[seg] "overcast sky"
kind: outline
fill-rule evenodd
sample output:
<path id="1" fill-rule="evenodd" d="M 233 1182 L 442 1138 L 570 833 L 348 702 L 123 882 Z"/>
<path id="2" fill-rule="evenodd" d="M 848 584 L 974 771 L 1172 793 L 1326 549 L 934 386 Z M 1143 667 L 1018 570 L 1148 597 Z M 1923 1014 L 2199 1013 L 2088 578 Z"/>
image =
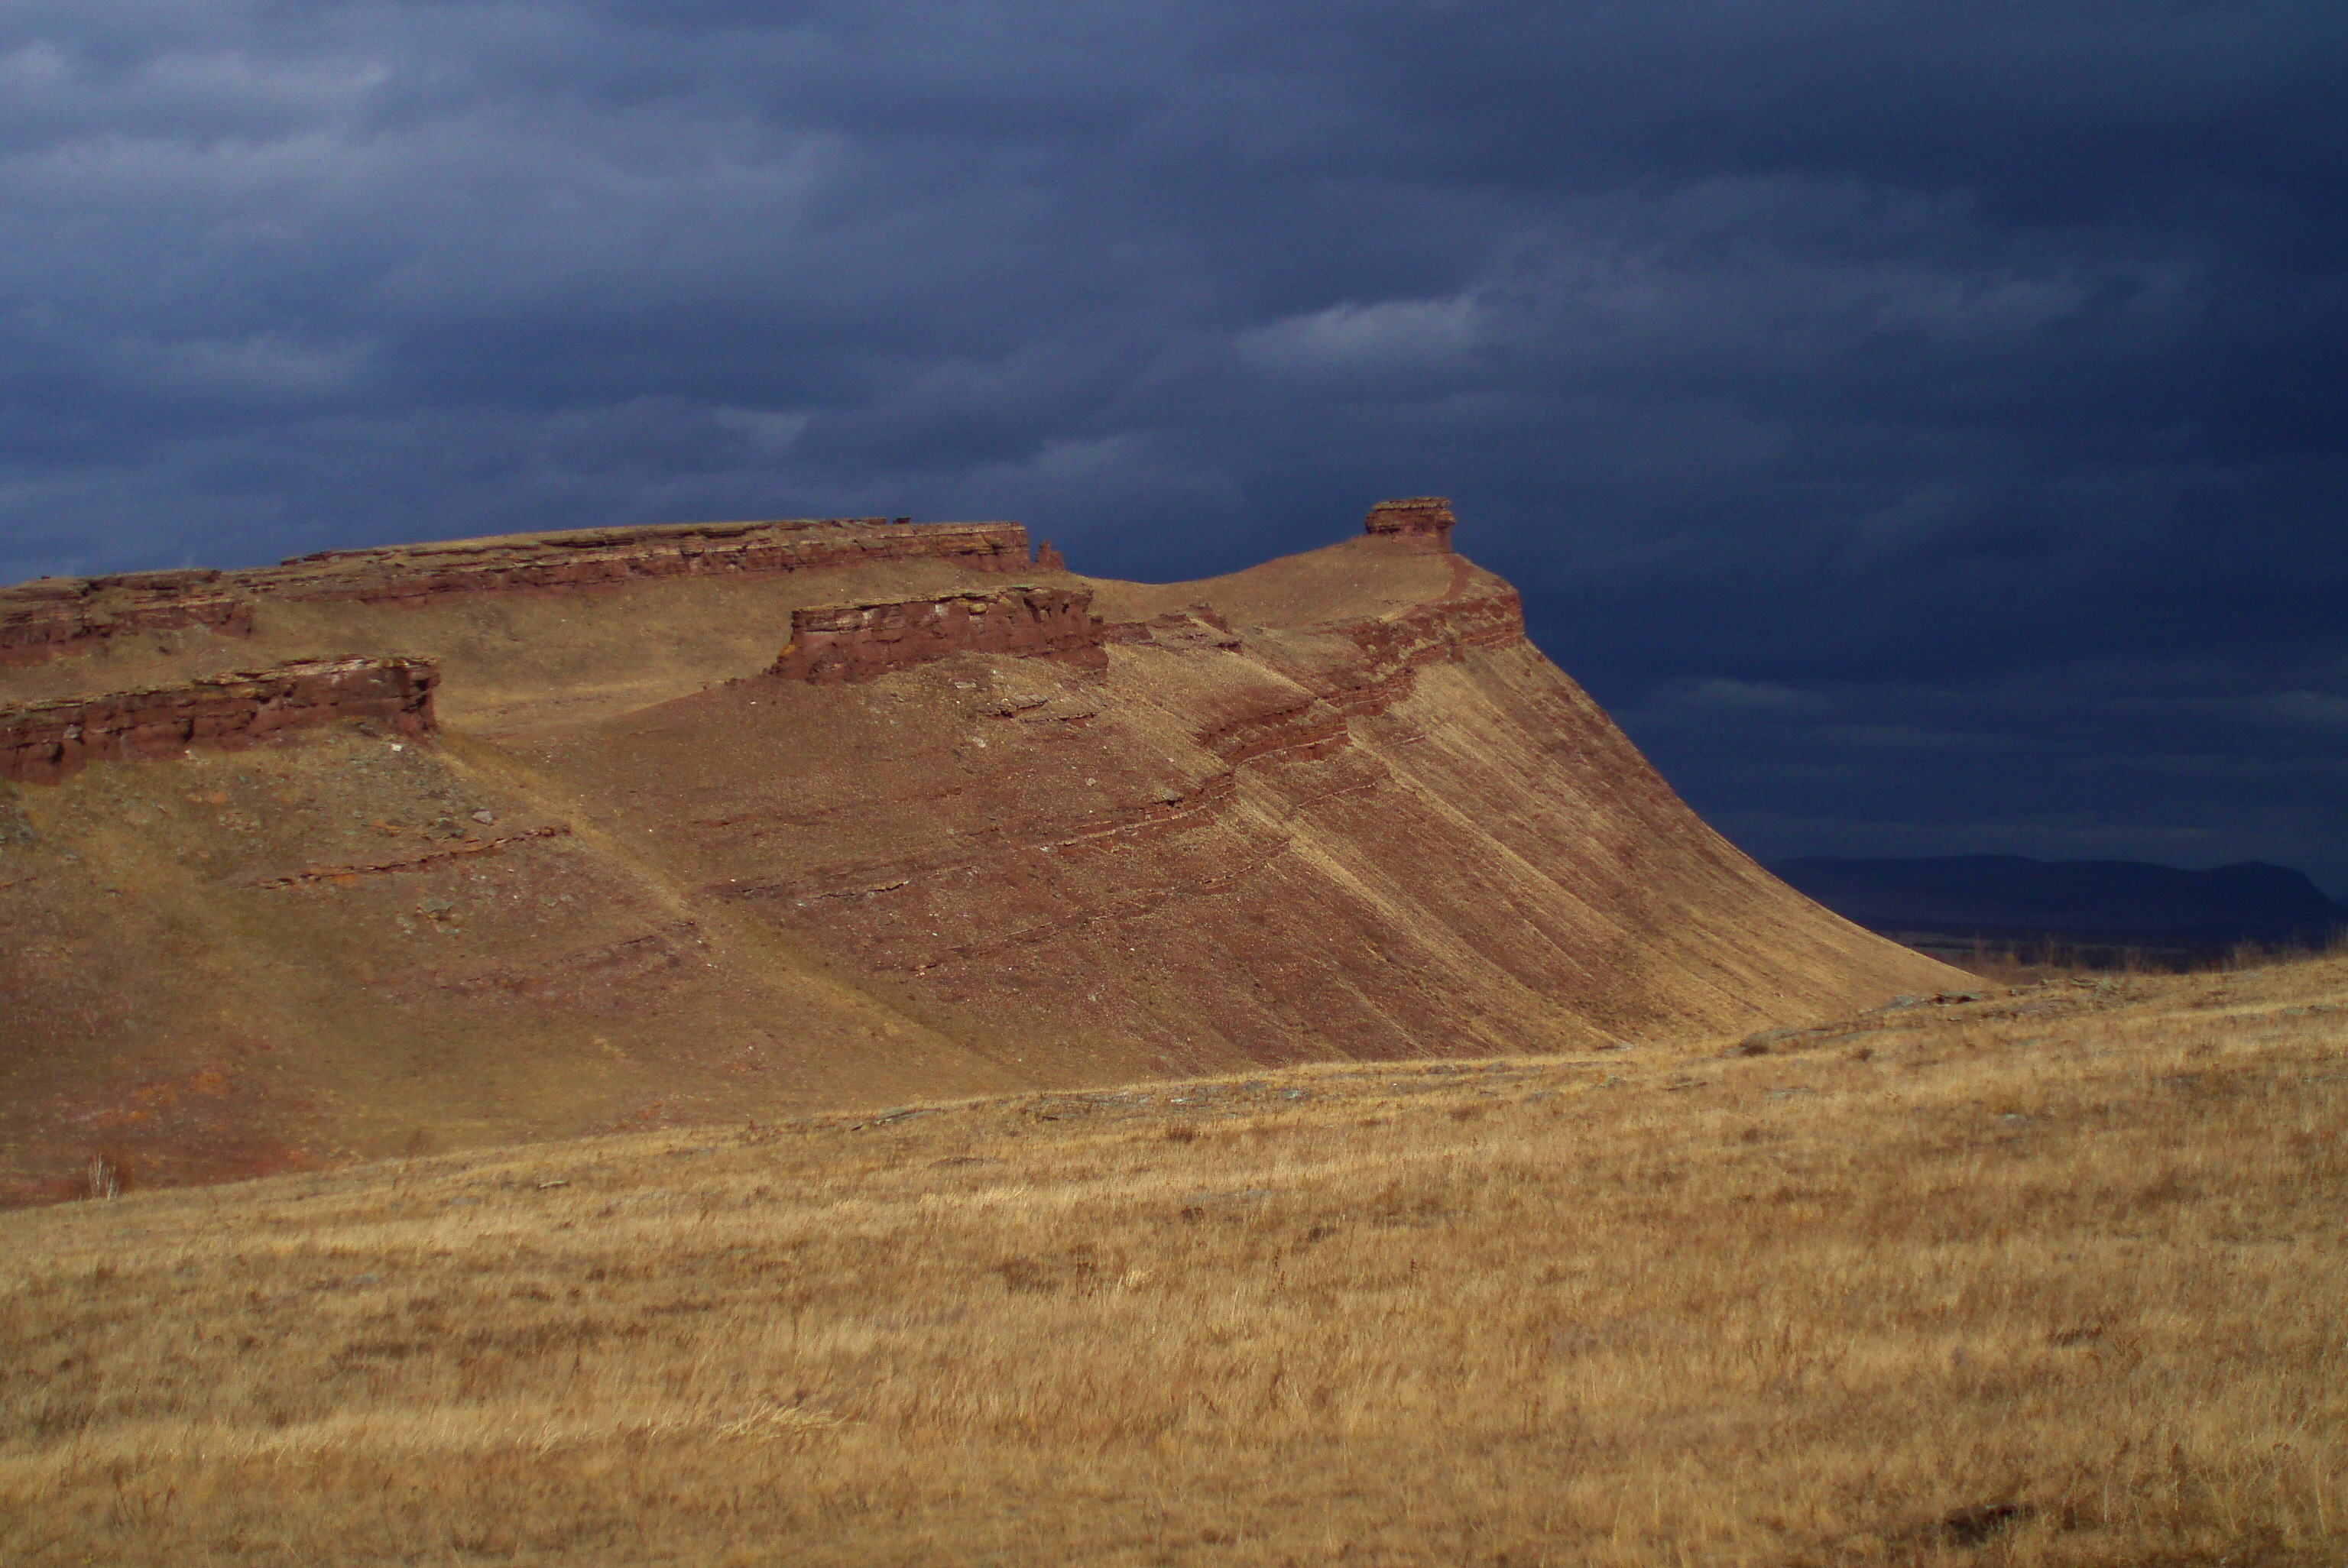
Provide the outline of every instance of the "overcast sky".
<path id="1" fill-rule="evenodd" d="M 1698 808 L 1759 855 L 1993 853 L 2297 865 L 2348 893 L 2348 5 L 2168 0 L 1167 1 L 1135 6 L 643 0 L 557 3 L 0 0 L 0 578 L 263 560 L 320 548 L 577 525 L 839 513 L 1020 519 L 1099 575 L 1196 577 L 1351 534 L 1374 498 L 1432 491 L 1456 497 L 1465 550 L 1519 582 L 1540 644 L 1606 702 Z"/>

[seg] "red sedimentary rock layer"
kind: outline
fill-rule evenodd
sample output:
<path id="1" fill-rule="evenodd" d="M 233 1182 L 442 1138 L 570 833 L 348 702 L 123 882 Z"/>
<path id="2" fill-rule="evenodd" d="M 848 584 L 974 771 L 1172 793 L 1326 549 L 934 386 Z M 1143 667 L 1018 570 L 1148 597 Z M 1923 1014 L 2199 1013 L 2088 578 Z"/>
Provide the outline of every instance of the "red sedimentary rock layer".
<path id="1" fill-rule="evenodd" d="M 913 524 L 863 518 L 605 528 L 374 549 L 322 552 L 250 570 L 155 572 L 92 579 L 47 579 L 0 589 L 0 665 L 23 665 L 82 651 L 123 632 L 203 626 L 233 634 L 250 631 L 256 598 L 419 604 L 460 595 L 591 588 L 679 576 L 757 577 L 915 559 L 946 559 L 988 573 L 1025 570 L 1029 563 L 1025 529 L 1014 523 Z"/>
<path id="2" fill-rule="evenodd" d="M 118 635 L 202 626 L 238 635 L 251 631 L 252 606 L 218 570 L 173 570 L 87 579 L 46 579 L 0 589 L 0 666 L 23 665 L 88 650 L 102 640 Z"/>
<path id="3" fill-rule="evenodd" d="M 907 600 L 868 601 L 799 609 L 793 613 L 791 640 L 768 673 L 823 684 L 869 680 L 890 671 L 968 651 L 1039 657 L 1095 671 L 1107 669 L 1106 627 L 1090 610 L 1092 590 L 1017 585 L 990 593 L 969 591 Z"/>
<path id="4" fill-rule="evenodd" d="M 1447 497 L 1421 497 L 1380 501 L 1372 507 L 1365 520 L 1365 533 L 1395 538 L 1429 553 L 1452 553 L 1450 535 L 1456 520 Z"/>
<path id="5" fill-rule="evenodd" d="M 1482 595 L 1445 598 L 1395 617 L 1345 622 L 1340 628 L 1363 651 L 1363 661 L 1317 683 L 1321 695 L 1348 713 L 1366 715 L 1381 712 L 1409 688 L 1416 668 L 1459 660 L 1468 649 L 1507 647 L 1524 639 L 1521 597 L 1511 588 Z"/>
<path id="6" fill-rule="evenodd" d="M 1233 766 L 1254 762 L 1318 760 L 1350 743 L 1350 720 L 1377 717 L 1408 694 L 1421 667 L 1462 660 L 1469 649 L 1507 647 L 1524 637 L 1520 600 L 1512 589 L 1483 595 L 1446 599 L 1395 617 L 1344 621 L 1330 629 L 1346 633 L 1365 656 L 1334 671 L 1295 671 L 1312 696 L 1303 702 L 1225 718 L 1198 733 L 1199 743 Z"/>
<path id="7" fill-rule="evenodd" d="M 185 684 L 0 707 L 0 779 L 34 784 L 55 783 L 92 761 L 141 759 L 173 755 L 193 745 L 236 750 L 282 733 L 351 718 L 378 719 L 412 736 L 433 729 L 432 691 L 438 678 L 432 665 L 408 659 L 352 659 L 299 662 L 200 679 Z"/>
<path id="8" fill-rule="evenodd" d="M 416 874 L 440 868 L 470 856 L 499 855 L 507 845 L 569 835 L 572 830 L 568 824 L 551 824 L 514 834 L 460 842 L 421 855 L 366 863 L 313 866 L 294 873 L 260 878 L 240 885 L 247 888 L 304 890 L 352 885 L 366 877 L 398 874 Z"/>
<path id="9" fill-rule="evenodd" d="M 430 600 L 452 595 L 590 587 L 677 576 L 774 576 L 801 570 L 925 559 L 951 559 L 983 571 L 1022 571 L 1029 563 L 1025 529 L 1013 523 L 894 524 L 880 518 L 821 521 L 669 525 L 364 550 L 323 552 L 295 559 L 269 570 L 268 589 L 303 599 L 386 602 Z"/>
<path id="10" fill-rule="evenodd" d="M 1323 629 L 1346 635 L 1367 657 L 1345 660 L 1337 671 L 1290 671 L 1307 689 L 1287 701 L 1221 715 L 1196 731 L 1195 740 L 1226 766 L 1190 791 L 1067 824 L 1064 832 L 1034 845 L 1065 857 L 1172 836 L 1212 823 L 1232 801 L 1240 770 L 1325 760 L 1353 744 L 1353 722 L 1375 718 L 1408 695 L 1421 668 L 1463 661 L 1470 649 L 1506 647 L 1523 639 L 1520 602 L 1513 589 L 1442 600 L 1394 618 L 1347 620 Z M 779 904 L 869 899 L 921 888 L 970 872 L 973 862 L 961 851 L 946 860 L 893 862 L 894 876 L 878 882 L 850 878 L 842 886 L 830 875 L 807 883 L 731 882 L 713 891 L 726 898 Z M 1204 604 L 1145 621 L 1105 627 L 1112 641 L 1148 641 L 1169 625 L 1222 632 L 1211 644 L 1200 639 L 1191 648 L 1237 646 L 1221 617 Z M 996 715 L 1004 720 L 1030 718 L 1040 702 L 1002 703 Z M 1027 939 L 1010 936 L 984 949 L 991 951 Z M 926 958 L 897 967 L 916 973 L 929 966 Z M 732 826 L 730 819 L 697 824 L 704 828 Z"/>

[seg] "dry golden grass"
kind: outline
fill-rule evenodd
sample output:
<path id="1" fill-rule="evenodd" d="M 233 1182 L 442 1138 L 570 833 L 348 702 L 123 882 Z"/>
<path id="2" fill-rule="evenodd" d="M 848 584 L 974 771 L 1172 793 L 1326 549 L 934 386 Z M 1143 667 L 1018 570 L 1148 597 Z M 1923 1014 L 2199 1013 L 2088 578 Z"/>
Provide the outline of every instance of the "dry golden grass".
<path id="1" fill-rule="evenodd" d="M 11 1563 L 2338 1563 L 2348 1542 L 2348 959 L 2227 975 L 2127 979 L 1892 1011 L 1770 1042 L 1757 1056 L 1652 1047 L 1588 1060 L 1347 1068 L 552 1146 L 96 1202 L 0 1218 L 0 1557 Z"/>

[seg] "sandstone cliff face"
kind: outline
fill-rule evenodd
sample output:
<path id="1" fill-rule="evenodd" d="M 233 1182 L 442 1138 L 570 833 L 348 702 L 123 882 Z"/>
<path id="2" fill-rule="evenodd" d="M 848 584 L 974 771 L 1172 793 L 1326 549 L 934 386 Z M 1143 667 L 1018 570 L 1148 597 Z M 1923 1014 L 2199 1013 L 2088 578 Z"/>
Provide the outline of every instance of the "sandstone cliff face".
<path id="1" fill-rule="evenodd" d="M 1447 497 L 1422 497 L 1378 502 L 1366 518 L 1366 530 L 1371 536 L 1389 538 L 1430 553 L 1448 554 L 1452 548 L 1450 538 L 1456 520 Z"/>
<path id="2" fill-rule="evenodd" d="M 239 636 L 252 631 L 255 600 L 416 605 L 465 597 L 603 588 L 671 578 L 757 578 L 917 560 L 950 561 L 976 572 L 1024 571 L 1030 562 L 1025 528 L 1011 523 L 914 524 L 864 518 L 606 528 L 372 549 L 318 552 L 261 569 L 154 572 L 93 579 L 55 579 L 0 589 L 0 666 L 21 666 L 88 651 L 130 633 L 200 626 Z"/>
<path id="3" fill-rule="evenodd" d="M 729 575 L 757 577 L 923 559 L 953 559 L 982 572 L 1017 571 L 1030 564 L 1025 528 L 1010 523 L 910 524 L 866 518 L 720 525 L 675 525 L 529 536 L 430 546 L 326 552 L 294 559 L 266 574 L 264 590 L 327 601 L 420 602 L 450 596 L 607 586 L 662 578 Z"/>
<path id="4" fill-rule="evenodd" d="M 0 1198 L 55 1194 L 100 1145 L 143 1180 L 181 1180 L 434 1146 L 1319 1059 L 1500 1053 L 1739 1034 L 1954 982 L 1952 973 L 1833 917 L 1778 883 L 1697 821 L 1585 694 L 1525 641 L 1516 591 L 1449 550 L 1449 508 L 1425 499 L 1374 510 L 1363 538 L 1200 584 L 1003 583 L 995 551 L 862 568 L 854 603 L 816 603 L 795 569 L 691 567 L 680 535 L 651 575 L 533 581 L 499 543 L 474 561 L 409 558 L 376 578 L 418 592 L 295 615 L 267 595 L 241 648 L 267 658 L 332 649 L 350 660 L 59 697 L 59 675 L 132 667 L 118 651 L 0 673 L 0 701 L 17 692 L 0 793 Z M 355 658 L 394 633 L 438 669 Z M 762 676 L 786 615 L 791 648 Z M 955 539 L 886 526 L 885 540 Z"/>
<path id="5" fill-rule="evenodd" d="M 963 652 L 1041 658 L 1096 671 L 1107 669 L 1103 622 L 1090 613 L 1091 591 L 1019 585 L 990 593 L 967 591 L 915 600 L 868 601 L 799 609 L 793 613 L 791 639 L 768 673 L 819 684 L 863 681 Z"/>
<path id="6" fill-rule="evenodd" d="M 239 636 L 251 630 L 252 606 L 226 573 L 211 569 L 131 574 L 94 579 L 46 579 L 0 589 L 0 668 L 32 664 L 88 651 L 116 636 L 198 627 Z"/>
<path id="7" fill-rule="evenodd" d="M 419 738 L 434 727 L 432 692 L 438 676 L 431 667 L 417 661 L 355 659 L 304 661 L 199 680 L 186 684 L 24 704 L 0 704 L 0 781 L 53 784 L 94 762 L 146 760 L 176 755 L 192 747 L 235 750 L 287 732 L 352 719 L 379 720 L 400 734 Z"/>

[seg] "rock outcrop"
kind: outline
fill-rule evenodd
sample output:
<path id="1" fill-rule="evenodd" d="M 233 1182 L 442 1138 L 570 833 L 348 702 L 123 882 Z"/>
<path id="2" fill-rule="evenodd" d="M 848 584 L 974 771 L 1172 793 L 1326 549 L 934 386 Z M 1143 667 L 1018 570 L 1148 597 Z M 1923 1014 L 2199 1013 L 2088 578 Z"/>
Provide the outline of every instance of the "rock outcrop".
<path id="1" fill-rule="evenodd" d="M 962 592 L 907 600 L 874 600 L 799 609 L 793 613 L 791 639 L 768 673 L 819 684 L 860 682 L 965 651 L 1041 658 L 1095 671 L 1107 669 L 1106 628 L 1090 610 L 1093 592 L 1022 584 L 991 593 Z"/>
<path id="2" fill-rule="evenodd" d="M 27 665 L 87 651 L 115 636 L 201 627 L 238 636 L 251 631 L 253 604 L 231 574 L 217 570 L 172 570 L 81 579 L 45 579 L 0 589 L 0 667 Z"/>
<path id="3" fill-rule="evenodd" d="M 355 659 L 298 662 L 207 678 L 182 684 L 0 707 L 0 781 L 52 784 L 96 761 L 131 761 L 177 755 L 193 746 L 233 751 L 287 732 L 358 717 L 382 722 L 404 735 L 420 736 L 435 727 L 431 695 L 438 676 L 432 667 L 418 661 Z"/>
<path id="4" fill-rule="evenodd" d="M 1365 521 L 1366 534 L 1394 538 L 1429 553 L 1451 554 L 1450 536 L 1456 520 L 1447 497 L 1423 497 L 1380 501 L 1372 507 Z"/>
<path id="5" fill-rule="evenodd" d="M 98 1153 L 136 1184 L 209 1179 L 412 1151 L 688 1122 L 772 1123 L 808 1112 L 1325 1061 L 1474 1056 L 1738 1038 L 1963 984 L 1962 976 L 1827 914 L 1710 832 L 1581 691 L 1526 639 L 1517 592 L 1450 548 L 1450 508 L 1427 497 L 1374 508 L 1365 535 L 1198 583 L 1137 584 L 1029 569 L 1015 526 L 837 523 L 616 530 L 323 556 L 256 573 L 183 574 L 0 592 L 0 606 L 43 607 L 85 647 L 131 611 L 258 605 L 241 641 L 233 613 L 37 668 L 0 669 L 0 1205 L 65 1194 Z M 95 758 L 180 757 L 190 760 L 74 771 Z M 438 723 L 436 744 L 384 743 Z M 303 744 L 250 743 L 307 724 Z"/>
<path id="6" fill-rule="evenodd" d="M 329 551 L 294 559 L 268 572 L 266 589 L 307 600 L 416 603 L 457 595 L 597 587 L 669 577 L 728 575 L 755 577 L 927 559 L 953 560 L 983 572 L 1018 572 L 1030 565 L 1025 529 L 1014 523 L 912 523 L 867 519 L 677 525 L 591 530 L 365 550 Z"/>
<path id="7" fill-rule="evenodd" d="M 25 665 L 85 651 L 124 633 L 202 627 L 235 635 L 251 631 L 256 600 L 271 598 L 306 601 L 419 604 L 473 595 L 602 588 L 675 577 L 759 577 L 917 560 L 943 560 L 985 573 L 1025 571 L 1030 565 L 1026 530 L 1014 522 L 913 524 L 877 518 L 614 528 L 311 554 L 261 569 L 149 572 L 88 579 L 46 579 L 0 589 L 0 665 Z"/>

